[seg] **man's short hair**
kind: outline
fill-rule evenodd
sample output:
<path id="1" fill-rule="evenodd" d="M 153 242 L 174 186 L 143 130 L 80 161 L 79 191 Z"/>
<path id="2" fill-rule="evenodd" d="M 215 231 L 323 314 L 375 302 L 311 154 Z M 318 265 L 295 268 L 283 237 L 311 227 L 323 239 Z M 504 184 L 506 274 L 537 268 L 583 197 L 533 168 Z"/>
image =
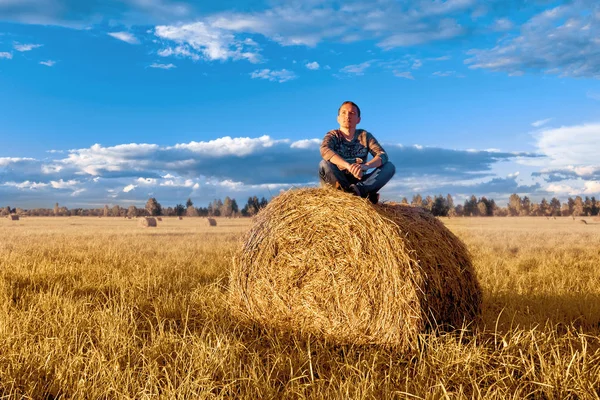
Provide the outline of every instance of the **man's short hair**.
<path id="1" fill-rule="evenodd" d="M 351 104 L 352 106 L 356 108 L 358 116 L 359 118 L 361 115 L 360 108 L 354 102 L 350 101 L 344 101 L 340 106 L 338 110 L 338 116 L 343 105 L 347 104 Z"/>

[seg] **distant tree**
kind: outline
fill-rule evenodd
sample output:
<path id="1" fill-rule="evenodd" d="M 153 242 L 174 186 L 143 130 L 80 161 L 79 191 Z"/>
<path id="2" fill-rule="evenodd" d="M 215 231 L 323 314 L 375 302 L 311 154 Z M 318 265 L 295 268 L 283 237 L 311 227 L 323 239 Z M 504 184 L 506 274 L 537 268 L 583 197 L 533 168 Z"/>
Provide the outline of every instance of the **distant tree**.
<path id="1" fill-rule="evenodd" d="M 521 202 L 521 209 L 519 215 L 524 216 L 526 216 L 530 214 L 531 208 L 531 200 L 526 196 L 524 196 Z"/>
<path id="2" fill-rule="evenodd" d="M 223 205 L 223 204 L 222 200 L 218 199 L 214 199 L 212 203 L 209 204 L 208 209 L 209 216 L 220 216 L 221 214 L 221 209 Z"/>
<path id="3" fill-rule="evenodd" d="M 569 210 L 569 206 L 567 202 L 566 202 L 562 204 L 561 209 L 561 215 L 564 216 L 569 216 L 571 215 L 571 211 Z"/>
<path id="4" fill-rule="evenodd" d="M 555 197 L 553 197 L 550 202 L 550 208 L 552 217 L 553 216 L 560 216 L 561 214 L 561 204 L 559 200 Z"/>
<path id="5" fill-rule="evenodd" d="M 121 207 L 119 205 L 115 205 L 112 207 L 111 214 L 113 217 L 117 217 L 121 216 Z"/>
<path id="6" fill-rule="evenodd" d="M 221 215 L 225 217 L 231 217 L 233 213 L 232 204 L 232 203 L 231 199 L 227 196 L 226 196 L 223 202 L 223 204 L 221 208 Z"/>
<path id="7" fill-rule="evenodd" d="M 487 216 L 487 207 L 485 203 L 480 201 L 477 204 L 477 215 L 482 216 Z"/>
<path id="8" fill-rule="evenodd" d="M 239 208 L 237 203 L 235 199 L 233 199 L 232 198 L 231 203 L 232 214 L 237 216 L 239 213 Z"/>
<path id="9" fill-rule="evenodd" d="M 590 216 L 592 215 L 592 211 L 593 205 L 591 200 L 587 195 L 583 204 L 583 215 Z"/>
<path id="10" fill-rule="evenodd" d="M 108 217 L 109 215 L 109 209 L 108 205 L 105 205 L 103 209 L 103 215 L 104 217 Z"/>
<path id="11" fill-rule="evenodd" d="M 186 216 L 191 217 L 197 217 L 198 215 L 198 213 L 195 207 L 192 206 L 194 205 L 191 205 L 187 207 L 186 212 Z"/>
<path id="12" fill-rule="evenodd" d="M 454 209 L 455 205 L 454 204 L 453 198 L 452 198 L 451 194 L 447 194 L 446 199 L 446 203 L 449 209 Z"/>
<path id="13" fill-rule="evenodd" d="M 55 203 L 54 210 L 54 214 L 56 217 L 59 213 L 59 206 L 58 201 L 57 203 Z"/>
<path id="14" fill-rule="evenodd" d="M 464 206 L 460 204 L 458 204 L 454 209 L 456 216 L 464 216 Z"/>
<path id="15" fill-rule="evenodd" d="M 261 197 L 261 199 L 259 205 L 259 209 L 261 209 L 267 206 L 268 205 L 268 201 L 265 197 Z"/>
<path id="16" fill-rule="evenodd" d="M 191 198 L 188 198 L 186 202 L 186 209 L 188 209 L 188 208 L 193 206 L 193 202 L 192 202 Z"/>
<path id="17" fill-rule="evenodd" d="M 447 201 L 441 194 L 440 196 L 436 196 L 433 201 L 433 203 L 431 209 L 432 214 L 436 216 L 447 216 L 450 208 L 449 207 L 447 203 Z"/>
<path id="18" fill-rule="evenodd" d="M 516 194 L 512 194 L 509 198 L 509 202 L 507 206 L 508 208 L 509 215 L 513 216 L 517 216 L 520 215 L 521 209 L 522 208 L 521 201 L 521 197 Z"/>
<path id="19" fill-rule="evenodd" d="M 473 194 L 469 199 L 465 200 L 464 208 L 463 212 L 465 216 L 475 216 L 479 215 L 479 210 L 477 206 L 478 201 L 476 197 Z"/>
<path id="20" fill-rule="evenodd" d="M 130 205 L 127 212 L 127 216 L 130 217 L 136 217 L 137 215 L 137 209 L 134 205 Z"/>
<path id="21" fill-rule="evenodd" d="M 182 216 L 184 215 L 186 211 L 185 207 L 181 204 L 177 204 L 174 209 L 174 212 L 176 216 Z"/>
<path id="22" fill-rule="evenodd" d="M 242 215 L 248 216 L 252 216 L 256 214 L 259 210 L 260 208 L 260 204 L 258 198 L 255 196 L 251 197 L 249 197 L 247 203 L 242 210 Z"/>
<path id="23" fill-rule="evenodd" d="M 158 216 L 162 214 L 162 208 L 161 206 L 154 197 L 150 198 L 149 198 L 146 204 L 145 209 L 148 215 L 151 216 Z"/>
<path id="24" fill-rule="evenodd" d="M 405 197 L 403 197 L 401 201 L 401 205 L 402 204 L 408 205 L 409 204 L 407 198 Z"/>
<path id="25" fill-rule="evenodd" d="M 10 208 L 11 207 L 7 206 L 3 208 L 0 214 L 0 215 L 5 216 L 11 215 L 10 214 Z"/>
<path id="26" fill-rule="evenodd" d="M 580 196 L 576 196 L 576 197 L 574 201 L 573 211 L 572 215 L 575 216 L 579 216 L 583 215 L 584 210 L 584 206 L 582 198 Z"/>
<path id="27" fill-rule="evenodd" d="M 597 203 L 599 203 L 593 195 L 592 198 L 592 215 L 598 215 L 599 212 L 600 214 L 600 204 Z"/>
<path id="28" fill-rule="evenodd" d="M 540 216 L 550 216 L 551 214 L 551 210 L 550 205 L 546 199 L 544 198 L 543 197 L 539 205 L 539 212 Z"/>
<path id="29" fill-rule="evenodd" d="M 568 211 L 569 212 L 568 214 L 569 216 L 574 214 L 575 206 L 575 200 L 570 197 L 567 199 Z"/>
<path id="30" fill-rule="evenodd" d="M 423 202 L 422 197 L 420 194 L 417 194 L 413 196 L 411 203 L 411 205 L 417 207 L 421 207 L 423 206 Z"/>

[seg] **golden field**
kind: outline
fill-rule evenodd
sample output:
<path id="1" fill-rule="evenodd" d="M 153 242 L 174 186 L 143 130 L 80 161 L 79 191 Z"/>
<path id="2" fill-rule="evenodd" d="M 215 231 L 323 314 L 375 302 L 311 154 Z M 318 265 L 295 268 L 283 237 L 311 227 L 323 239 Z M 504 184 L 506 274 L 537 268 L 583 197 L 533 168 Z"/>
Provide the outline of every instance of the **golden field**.
<path id="1" fill-rule="evenodd" d="M 250 227 L 250 219 L 218 219 L 216 227 L 207 226 L 201 218 L 163 218 L 156 228 L 139 228 L 137 221 L 120 218 L 28 218 L 15 221 L 0 219 L 0 398 L 155 399 L 287 399 L 452 399 L 465 398 L 600 399 L 600 222 L 587 218 L 587 224 L 568 218 L 443 218 L 443 222 L 468 245 L 484 294 L 482 324 L 471 329 L 443 335 L 422 335 L 418 351 L 408 355 L 384 347 L 339 345 L 297 333 L 278 332 L 241 322 L 230 314 L 227 304 L 228 273 L 242 234 Z"/>

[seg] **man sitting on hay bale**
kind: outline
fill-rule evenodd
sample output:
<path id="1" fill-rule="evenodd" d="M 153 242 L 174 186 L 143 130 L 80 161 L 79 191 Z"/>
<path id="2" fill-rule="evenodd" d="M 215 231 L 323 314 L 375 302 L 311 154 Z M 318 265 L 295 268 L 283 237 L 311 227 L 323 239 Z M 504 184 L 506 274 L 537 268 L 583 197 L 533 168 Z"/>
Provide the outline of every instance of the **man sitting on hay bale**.
<path id="1" fill-rule="evenodd" d="M 356 104 L 350 101 L 346 101 L 339 107 L 337 120 L 341 128 L 329 131 L 325 136 L 320 147 L 320 152 L 323 159 L 319 166 L 319 173 L 322 184 L 327 184 L 364 198 L 368 198 L 375 205 L 379 199 L 378 191 L 392 178 L 395 172 L 395 167 L 388 159 L 387 154 L 372 134 L 362 129 L 356 129 L 356 125 L 360 122 L 360 109 Z M 373 157 L 370 162 L 366 162 L 369 152 Z M 373 169 L 370 173 L 366 172 Z"/>

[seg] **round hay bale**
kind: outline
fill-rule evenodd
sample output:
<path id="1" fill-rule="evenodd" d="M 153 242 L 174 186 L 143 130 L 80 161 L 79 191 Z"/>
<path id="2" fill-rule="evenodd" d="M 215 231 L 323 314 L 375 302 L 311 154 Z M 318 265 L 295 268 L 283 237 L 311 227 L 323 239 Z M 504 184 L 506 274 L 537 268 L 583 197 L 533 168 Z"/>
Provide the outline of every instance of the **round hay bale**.
<path id="1" fill-rule="evenodd" d="M 18 221 L 20 219 L 19 215 L 14 214 L 10 214 L 7 218 L 14 221 Z"/>
<path id="2" fill-rule="evenodd" d="M 463 243 L 432 215 L 421 209 L 394 203 L 374 205 L 363 199 L 327 188 L 290 190 L 276 197 L 257 215 L 236 256 L 230 276 L 229 300 L 233 311 L 240 316 L 279 329 L 307 332 L 342 343 L 391 345 L 405 349 L 414 348 L 419 334 L 436 327 L 460 327 L 477 319 L 481 308 L 481 291 L 467 250 Z"/>
<path id="3" fill-rule="evenodd" d="M 140 218 L 138 224 L 142 227 L 157 227 L 157 222 L 155 218 L 150 217 L 146 217 L 144 218 Z"/>
<path id="4" fill-rule="evenodd" d="M 178 219 L 181 220 L 184 218 L 181 216 L 179 216 Z"/>
<path id="5" fill-rule="evenodd" d="M 157 221 L 162 222 L 162 218 L 161 217 L 157 217 Z"/>
<path id="6" fill-rule="evenodd" d="M 207 225 L 210 226 L 217 226 L 217 222 L 216 219 L 212 218 L 207 218 L 206 221 L 207 221 Z"/>

